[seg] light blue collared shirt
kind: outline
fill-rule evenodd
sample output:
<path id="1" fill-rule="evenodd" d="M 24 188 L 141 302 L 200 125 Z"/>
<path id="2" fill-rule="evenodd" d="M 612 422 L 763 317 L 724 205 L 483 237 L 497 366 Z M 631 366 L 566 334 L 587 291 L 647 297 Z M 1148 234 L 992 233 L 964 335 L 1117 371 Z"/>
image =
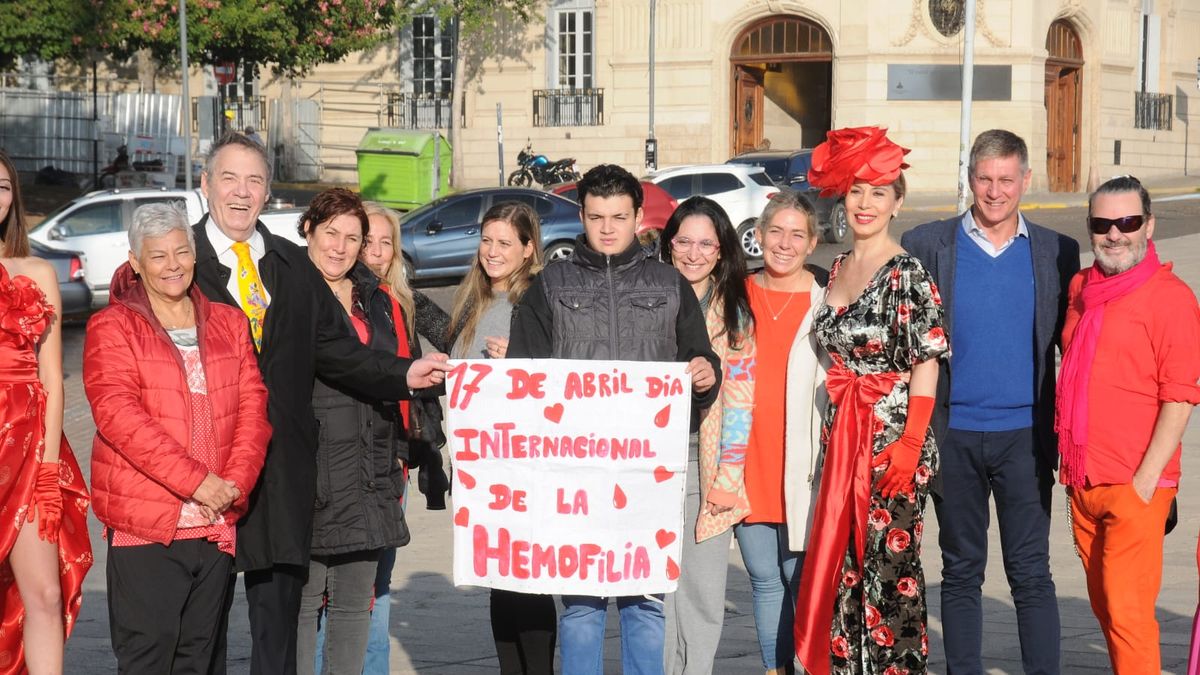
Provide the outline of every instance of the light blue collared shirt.
<path id="1" fill-rule="evenodd" d="M 1028 238 L 1028 229 L 1023 215 L 1018 211 L 1018 225 L 1015 235 L 999 247 L 995 247 L 988 238 L 986 233 L 975 223 L 972 212 L 969 208 L 962 218 L 962 226 L 969 239 L 978 245 L 985 253 L 994 258 L 999 256 L 1012 245 L 1016 238 L 1022 236 Z"/>

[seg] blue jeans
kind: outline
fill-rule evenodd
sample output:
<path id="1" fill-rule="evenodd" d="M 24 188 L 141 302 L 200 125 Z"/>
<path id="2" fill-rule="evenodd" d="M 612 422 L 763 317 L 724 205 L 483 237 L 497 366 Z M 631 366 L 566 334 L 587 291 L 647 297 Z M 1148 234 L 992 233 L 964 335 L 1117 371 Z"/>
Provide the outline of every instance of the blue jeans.
<path id="1" fill-rule="evenodd" d="M 942 489 L 935 497 L 943 564 L 941 600 L 947 673 L 951 675 L 982 674 L 982 588 L 988 556 L 989 496 L 995 497 L 1003 562 L 1015 607 L 1024 673 L 1031 675 L 1055 675 L 1060 672 L 1060 618 L 1049 563 L 1049 537 L 1053 472 L 1038 454 L 1033 428 L 1009 431 L 978 432 L 949 429 L 939 443 Z"/>
<path id="2" fill-rule="evenodd" d="M 794 660 L 794 614 L 803 554 L 789 550 L 787 528 L 785 524 L 767 523 L 743 523 L 735 526 L 735 535 L 750 579 L 754 603 L 754 616 L 764 669 L 784 668 Z"/>
<path id="3" fill-rule="evenodd" d="M 603 663 L 604 632 L 609 598 L 588 596 L 562 596 L 563 610 L 559 618 L 559 639 L 562 670 L 564 675 L 603 675 Z M 625 596 L 615 598 L 620 615 L 622 667 L 625 675 L 662 675 L 665 626 L 662 595 L 647 596 Z"/>

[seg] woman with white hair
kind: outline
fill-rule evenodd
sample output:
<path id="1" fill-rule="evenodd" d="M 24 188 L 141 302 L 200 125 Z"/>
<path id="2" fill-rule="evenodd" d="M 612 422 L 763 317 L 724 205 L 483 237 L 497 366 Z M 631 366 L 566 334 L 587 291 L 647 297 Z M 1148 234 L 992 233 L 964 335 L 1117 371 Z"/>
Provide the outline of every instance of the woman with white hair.
<path id="1" fill-rule="evenodd" d="M 210 666 L 223 664 L 226 600 L 230 592 L 236 523 L 257 480 L 272 430 L 266 418 L 266 391 L 260 375 L 245 315 L 233 307 L 211 302 L 192 284 L 196 245 L 184 210 L 176 204 L 147 204 L 136 209 L 129 232 L 129 262 L 114 272 L 110 305 L 89 321 L 84 352 L 84 383 L 97 429 L 92 454 L 92 480 L 95 508 L 108 542 L 107 585 L 111 640 L 121 673 L 210 672 Z"/>

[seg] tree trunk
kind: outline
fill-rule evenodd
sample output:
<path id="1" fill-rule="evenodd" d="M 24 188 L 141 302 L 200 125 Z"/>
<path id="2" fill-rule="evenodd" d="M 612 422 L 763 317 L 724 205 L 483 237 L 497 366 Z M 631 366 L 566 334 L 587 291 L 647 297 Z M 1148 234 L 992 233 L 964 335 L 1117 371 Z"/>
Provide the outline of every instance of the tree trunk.
<path id="1" fill-rule="evenodd" d="M 460 21 L 457 17 L 454 21 L 455 38 L 453 42 L 453 65 L 451 111 L 451 119 L 448 126 L 452 157 L 452 164 L 450 178 L 450 184 L 455 190 L 464 188 L 463 174 L 464 150 L 462 141 L 461 122 L 464 118 L 465 83 L 465 62 L 460 45 L 461 34 L 459 32 Z"/>

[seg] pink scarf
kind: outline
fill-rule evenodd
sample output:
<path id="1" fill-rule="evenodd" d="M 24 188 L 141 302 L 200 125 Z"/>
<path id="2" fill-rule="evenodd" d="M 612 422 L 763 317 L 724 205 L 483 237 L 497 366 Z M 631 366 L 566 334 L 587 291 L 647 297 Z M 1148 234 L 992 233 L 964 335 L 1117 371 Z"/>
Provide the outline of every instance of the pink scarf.
<path id="1" fill-rule="evenodd" d="M 1064 354 L 1057 385 L 1056 431 L 1059 435 L 1059 450 L 1061 458 L 1060 482 L 1071 487 L 1083 487 L 1086 482 L 1089 409 L 1088 390 L 1091 372 L 1107 304 L 1134 291 L 1151 278 L 1161 267 L 1153 242 L 1148 240 L 1145 258 L 1128 271 L 1107 277 L 1095 263 L 1085 273 L 1081 295 L 1084 310 L 1077 324 L 1071 341 Z"/>

